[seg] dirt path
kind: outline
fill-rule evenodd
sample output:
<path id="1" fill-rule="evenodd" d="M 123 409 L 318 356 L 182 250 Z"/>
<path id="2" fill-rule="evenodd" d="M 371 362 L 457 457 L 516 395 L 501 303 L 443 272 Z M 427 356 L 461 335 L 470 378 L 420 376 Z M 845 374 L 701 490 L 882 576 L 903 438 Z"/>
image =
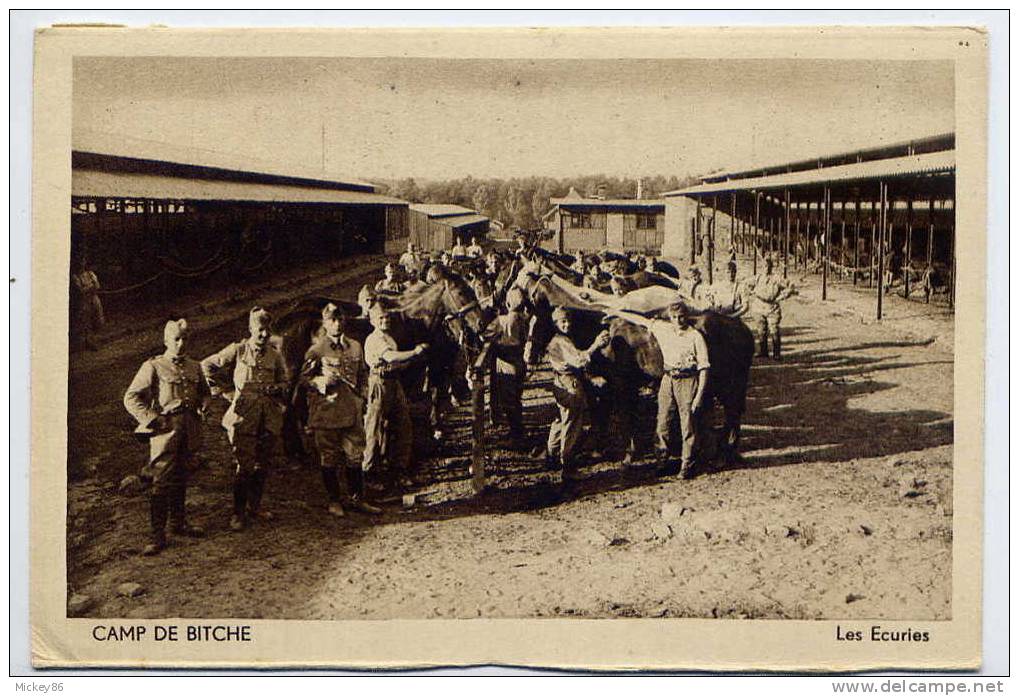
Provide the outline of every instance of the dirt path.
<path id="1" fill-rule="evenodd" d="M 755 364 L 742 448 L 746 460 L 736 468 L 710 471 L 689 482 L 655 480 L 645 467 L 625 473 L 609 461 L 586 466 L 578 497 L 562 503 L 554 498 L 544 465 L 520 453 L 494 451 L 490 493 L 473 498 L 467 472 L 468 422 L 462 411 L 443 458 L 427 462 L 432 481 L 426 503 L 408 510 L 392 507 L 379 519 L 327 517 L 317 470 L 279 468 L 268 485 L 267 504 L 278 518 L 240 535 L 229 533 L 229 454 L 215 415 L 207 431 L 209 469 L 199 476 L 189 500 L 192 517 L 210 530 L 208 539 L 179 541 L 156 559 L 136 556 L 146 539 L 146 498 L 116 494 L 118 475 L 136 468 L 145 452 L 130 438 L 118 397 L 144 353 L 124 351 L 105 370 L 80 377 L 95 392 L 92 408 L 74 413 L 75 428 L 88 428 L 103 464 L 98 473 L 69 490 L 69 589 L 94 599 L 86 615 L 130 617 L 339 618 L 692 616 L 746 618 L 946 618 L 950 617 L 952 514 L 952 338 L 950 318 L 916 304 L 890 300 L 885 322 L 872 322 L 872 297 L 839 285 L 822 304 L 812 275 L 785 308 L 786 359 Z M 524 408 L 534 445 L 541 442 L 553 417 L 543 370 L 531 374 Z M 197 340 L 196 355 L 235 335 L 226 324 Z M 146 592 L 133 600 L 116 596 L 115 587 L 125 581 L 141 583 Z M 361 281 L 347 280 L 333 290 L 351 297 Z M 650 419 L 650 396 L 643 417 Z"/>

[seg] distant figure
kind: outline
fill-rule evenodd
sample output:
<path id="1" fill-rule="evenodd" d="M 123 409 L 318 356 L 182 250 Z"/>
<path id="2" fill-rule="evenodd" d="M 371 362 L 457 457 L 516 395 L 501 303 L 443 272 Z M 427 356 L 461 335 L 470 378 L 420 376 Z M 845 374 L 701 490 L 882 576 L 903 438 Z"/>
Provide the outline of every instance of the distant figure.
<path id="1" fill-rule="evenodd" d="M 617 297 L 623 297 L 629 292 L 634 289 L 631 283 L 627 278 L 620 276 L 613 276 L 610 281 L 610 289 L 612 294 Z"/>
<path id="2" fill-rule="evenodd" d="M 75 308 L 72 327 L 76 337 L 88 350 L 95 350 L 94 334 L 105 325 L 105 317 L 102 303 L 98 295 L 101 285 L 95 273 L 88 267 L 88 263 L 83 255 L 77 261 L 72 277 L 73 294 L 71 300 L 71 306 Z"/>
<path id="3" fill-rule="evenodd" d="M 455 258 L 462 258 L 467 257 L 467 250 L 463 244 L 461 239 L 457 238 L 454 244 L 451 249 L 451 255 Z"/>
<path id="4" fill-rule="evenodd" d="M 705 299 L 704 294 L 705 290 L 702 276 L 700 268 L 694 265 L 690 265 L 688 272 L 688 279 L 685 284 L 681 284 L 681 290 L 692 300 L 696 303 L 700 303 Z"/>
<path id="5" fill-rule="evenodd" d="M 472 236 L 470 245 L 466 248 L 466 255 L 472 258 L 479 258 L 483 256 L 484 251 L 480 244 L 478 244 L 476 236 Z"/>
<path id="6" fill-rule="evenodd" d="M 375 291 L 378 293 L 393 295 L 401 294 L 405 288 L 405 284 L 399 279 L 396 265 L 392 263 L 387 263 L 384 269 L 385 277 L 376 284 Z"/>
<path id="7" fill-rule="evenodd" d="M 413 275 L 418 270 L 419 260 L 415 244 L 412 242 L 408 242 L 406 251 L 399 257 L 399 263 L 409 275 Z"/>
<path id="8" fill-rule="evenodd" d="M 526 299 L 522 289 L 513 286 L 506 294 L 507 312 L 496 316 L 485 329 L 484 338 L 493 344 L 495 356 L 492 377 L 493 398 L 491 407 L 497 417 L 504 417 L 509 427 L 509 437 L 515 446 L 520 444 L 524 435 L 522 398 L 523 386 L 526 375 L 526 364 L 524 358 L 524 350 L 527 339 L 530 319 L 524 310 Z"/>
<path id="9" fill-rule="evenodd" d="M 764 259 L 764 272 L 756 277 L 750 289 L 754 306 L 754 313 L 758 316 L 760 340 L 760 349 L 757 357 L 768 357 L 768 340 L 770 335 L 772 340 L 773 356 L 778 361 L 781 357 L 781 302 L 794 293 L 793 288 L 780 277 L 774 274 L 774 259 L 767 255 Z"/>
<path id="10" fill-rule="evenodd" d="M 744 284 L 737 279 L 737 264 L 731 261 L 727 265 L 727 278 L 710 288 L 712 309 L 717 312 L 735 317 L 743 317 L 749 310 L 749 299 Z"/>

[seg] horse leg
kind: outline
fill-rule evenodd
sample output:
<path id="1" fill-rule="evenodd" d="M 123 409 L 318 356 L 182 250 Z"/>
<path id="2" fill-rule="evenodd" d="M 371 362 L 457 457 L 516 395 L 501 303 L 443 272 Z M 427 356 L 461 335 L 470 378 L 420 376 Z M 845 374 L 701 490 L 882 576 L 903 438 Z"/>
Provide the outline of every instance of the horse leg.
<path id="1" fill-rule="evenodd" d="M 738 448 L 741 431 L 742 410 L 732 403 L 723 403 L 724 415 L 723 427 L 719 442 L 719 451 L 726 465 L 731 466 L 736 464 L 739 460 Z"/>

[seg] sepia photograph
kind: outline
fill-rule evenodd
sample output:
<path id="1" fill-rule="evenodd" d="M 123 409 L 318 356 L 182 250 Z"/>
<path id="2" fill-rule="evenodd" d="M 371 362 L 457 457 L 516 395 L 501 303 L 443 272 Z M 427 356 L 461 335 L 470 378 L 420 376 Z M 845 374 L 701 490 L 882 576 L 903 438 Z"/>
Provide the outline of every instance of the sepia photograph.
<path id="1" fill-rule="evenodd" d="M 957 506 L 978 515 L 980 496 L 960 497 L 958 443 L 957 319 L 967 280 L 956 259 L 984 240 L 984 230 L 958 224 L 957 207 L 980 204 L 981 187 L 957 182 L 958 64 L 942 54 L 760 57 L 532 52 L 525 56 L 379 54 L 318 55 L 295 40 L 293 55 L 124 51 L 71 56 L 68 138 L 48 146 L 66 162 L 63 235 L 67 250 L 47 261 L 66 276 L 66 434 L 66 461 L 47 463 L 62 488 L 64 619 L 87 619 L 89 643 L 129 641 L 124 627 L 180 620 L 197 642 L 238 641 L 260 621 L 355 622 L 474 620 L 709 620 L 710 624 L 830 622 L 830 642 L 939 643 L 938 625 L 959 618 Z"/>

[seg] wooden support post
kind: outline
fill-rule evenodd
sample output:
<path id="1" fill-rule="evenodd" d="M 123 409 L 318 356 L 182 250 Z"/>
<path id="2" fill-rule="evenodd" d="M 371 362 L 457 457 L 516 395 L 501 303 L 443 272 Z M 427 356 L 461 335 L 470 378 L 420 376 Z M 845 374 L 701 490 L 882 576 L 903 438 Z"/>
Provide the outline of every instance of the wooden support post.
<path id="1" fill-rule="evenodd" d="M 562 208 L 560 206 L 558 215 L 559 219 L 559 226 L 557 244 L 557 250 L 560 255 L 564 254 L 564 213 Z"/>
<path id="2" fill-rule="evenodd" d="M 859 264 L 859 250 L 860 214 L 860 200 L 858 195 L 855 201 L 854 240 L 853 238 L 854 249 L 853 260 L 854 265 L 853 274 L 853 285 L 857 285 L 857 279 Z"/>
<path id="3" fill-rule="evenodd" d="M 876 271 L 877 239 L 877 235 L 878 219 L 880 215 L 878 202 L 873 202 L 871 211 L 872 215 L 871 244 L 868 256 L 869 273 L 868 274 L 868 288 L 873 287 L 874 283 L 874 275 Z"/>
<path id="4" fill-rule="evenodd" d="M 880 182 L 880 211 L 878 227 L 879 231 L 878 240 L 877 297 L 877 319 L 881 320 L 882 316 L 884 287 L 883 277 L 884 267 L 884 251 L 886 235 L 888 195 L 887 186 L 884 182 Z"/>
<path id="5" fill-rule="evenodd" d="M 827 287 L 829 256 L 829 250 L 831 243 L 831 221 L 830 190 L 827 185 L 824 187 L 823 206 L 824 206 L 823 215 L 824 224 L 821 230 L 823 248 L 820 250 L 822 254 L 822 300 L 827 300 Z"/>
<path id="6" fill-rule="evenodd" d="M 757 275 L 758 238 L 758 232 L 760 224 L 760 192 L 755 192 L 755 204 L 753 230 L 753 274 Z"/>
<path id="7" fill-rule="evenodd" d="M 934 215 L 935 203 L 933 198 L 929 202 L 928 227 L 927 248 L 926 257 L 925 274 L 929 272 L 932 266 L 933 258 L 933 242 L 935 226 L 934 223 Z M 932 292 L 925 293 L 925 302 L 929 303 Z M 930 280 L 933 282 L 933 278 Z"/>
<path id="8" fill-rule="evenodd" d="M 700 198 L 698 196 L 696 207 L 696 212 L 695 223 L 693 226 L 692 234 L 691 255 L 690 260 L 692 264 L 696 263 L 697 249 L 697 244 L 700 237 L 701 229 L 701 210 L 702 206 Z"/>
<path id="9" fill-rule="evenodd" d="M 798 247 L 802 248 L 802 243 L 800 227 L 800 213 L 799 204 L 797 204 L 797 215 L 795 221 L 795 235 Z M 794 263 L 797 268 L 799 268 L 800 262 L 800 254 L 798 250 L 794 248 Z"/>
<path id="10" fill-rule="evenodd" d="M 953 199 L 953 215 L 950 219 L 952 220 L 948 227 L 951 259 L 948 300 L 949 304 L 949 308 L 954 308 L 955 301 L 956 281 L 956 241 L 954 220 L 955 202 Z"/>
<path id="11" fill-rule="evenodd" d="M 903 263 L 903 290 L 905 299 L 908 301 L 910 294 L 910 279 L 911 259 L 912 249 L 911 240 L 913 229 L 913 199 L 911 194 L 907 202 L 907 212 L 906 235 L 904 256 Z"/>
<path id="12" fill-rule="evenodd" d="M 790 196 L 787 188 L 784 195 L 784 238 L 783 261 L 783 277 L 788 278 L 788 260 L 790 240 Z"/>
<path id="13" fill-rule="evenodd" d="M 712 198 L 712 213 L 710 223 L 708 239 L 708 285 L 713 284 L 714 247 L 714 243 L 716 232 L 716 227 L 718 203 L 717 195 Z"/>
<path id="14" fill-rule="evenodd" d="M 735 248 L 734 235 L 734 230 L 736 214 L 736 195 L 734 191 L 731 195 L 730 217 L 729 238 L 729 248 L 731 249 Z"/>

